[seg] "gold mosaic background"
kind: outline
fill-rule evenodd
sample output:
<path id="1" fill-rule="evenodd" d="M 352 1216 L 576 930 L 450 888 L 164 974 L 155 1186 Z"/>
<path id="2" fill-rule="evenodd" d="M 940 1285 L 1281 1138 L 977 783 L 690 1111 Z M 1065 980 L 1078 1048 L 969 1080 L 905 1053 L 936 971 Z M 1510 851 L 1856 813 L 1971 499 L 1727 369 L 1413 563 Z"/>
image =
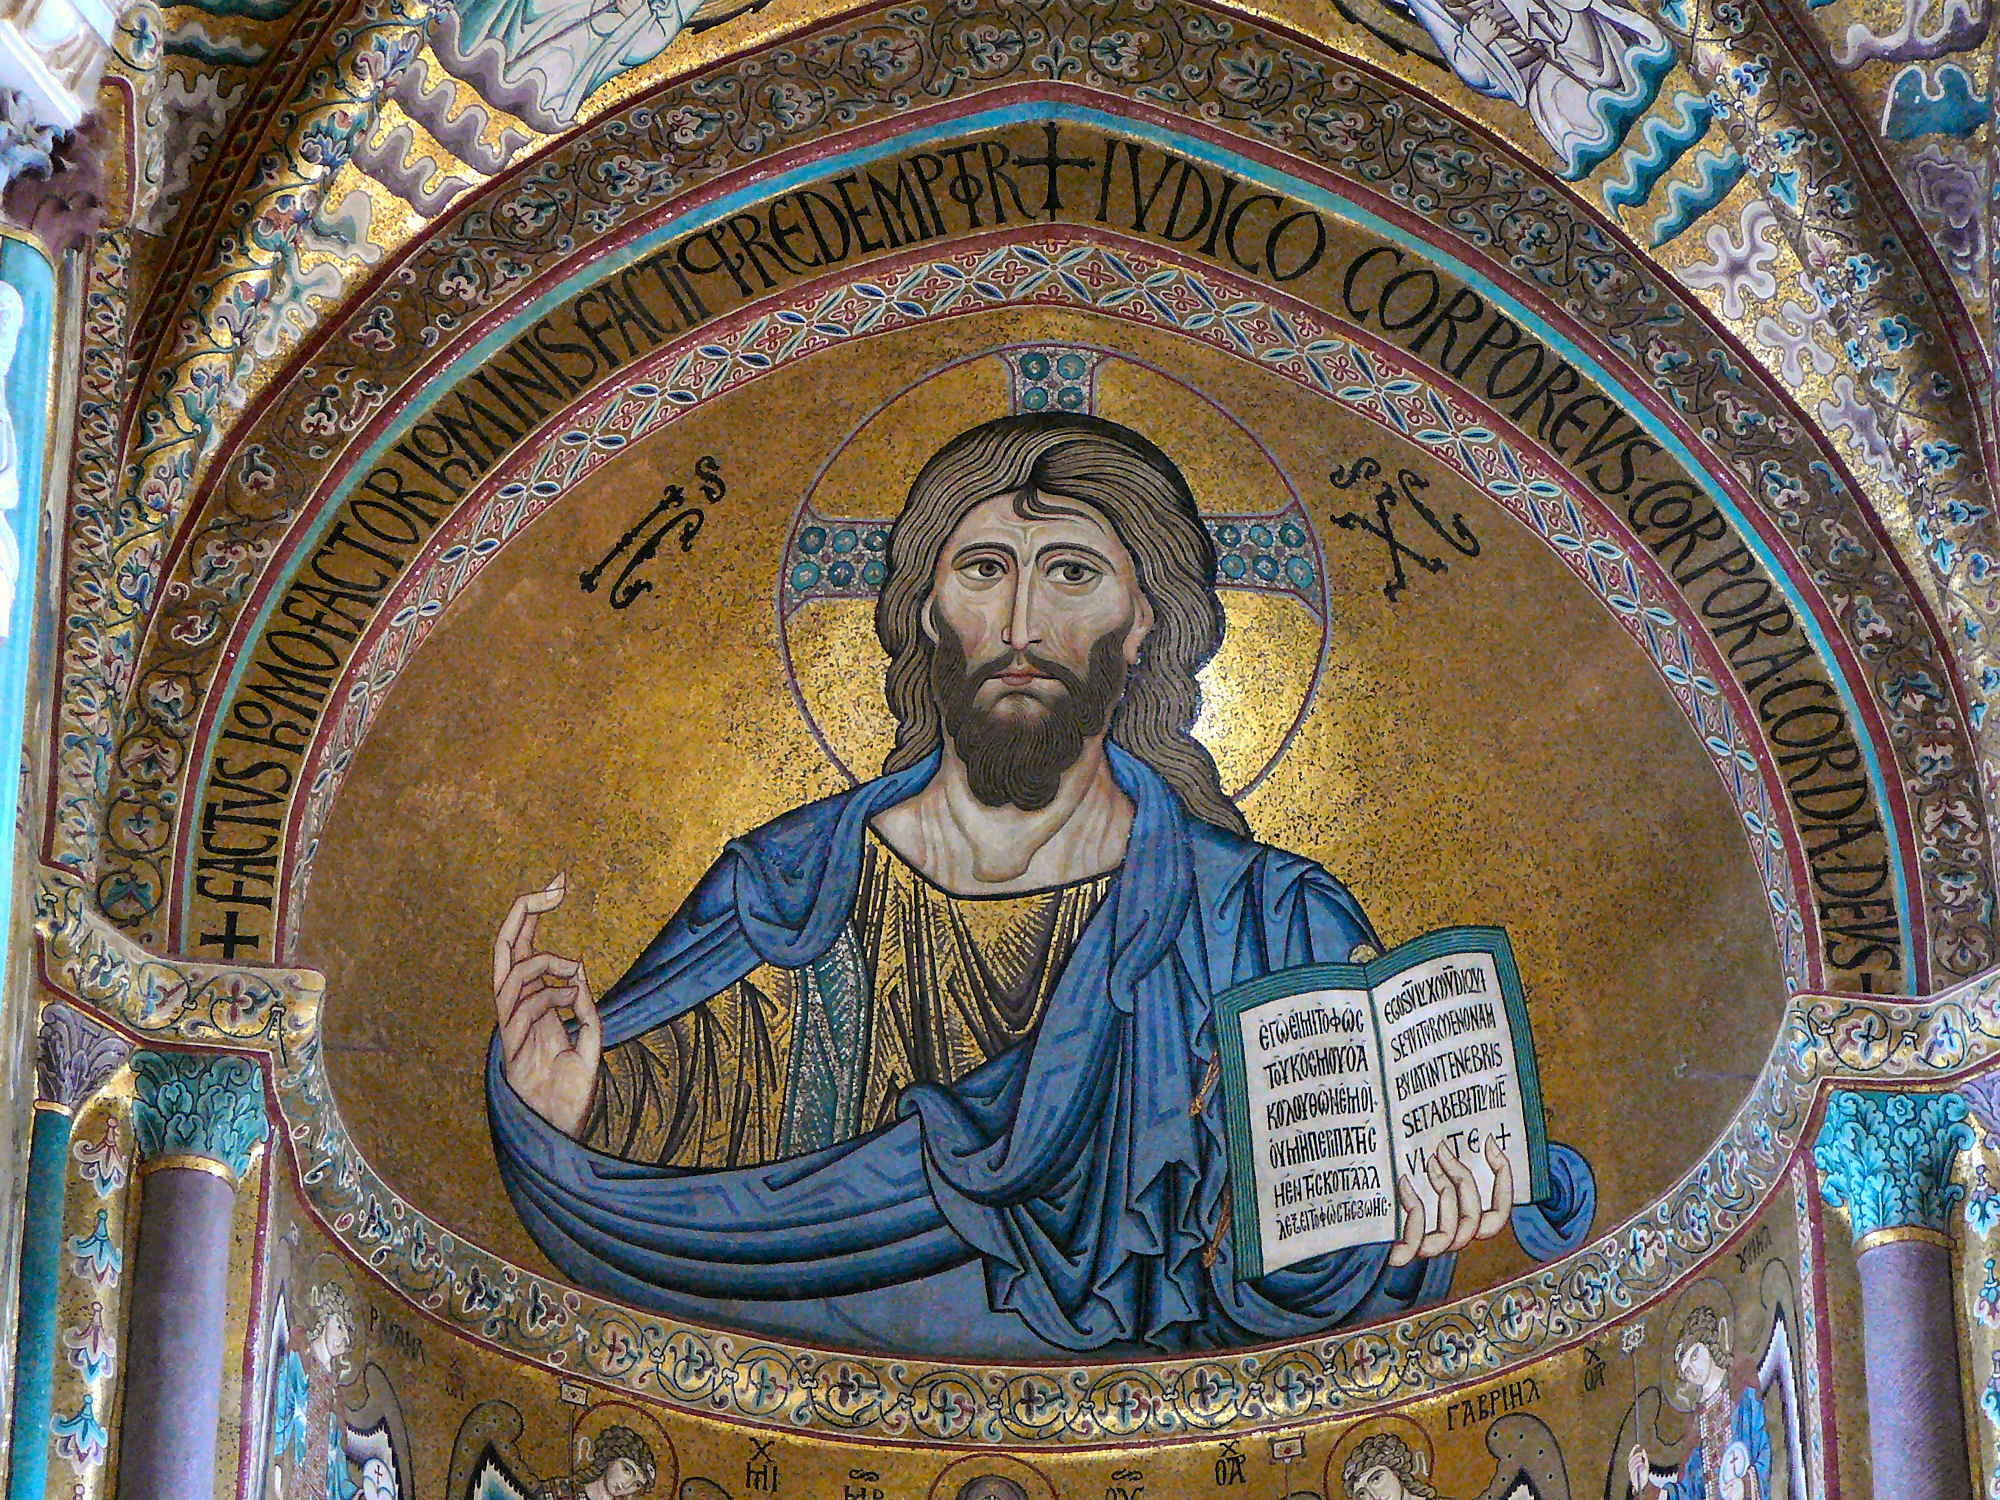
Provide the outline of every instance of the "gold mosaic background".
<path id="1" fill-rule="evenodd" d="M 327 970 L 326 1047 L 335 1097 L 364 1156 L 415 1204 L 512 1260 L 543 1266 L 500 1189 L 483 1116 L 492 932 L 514 896 L 566 869 L 575 896 L 542 927 L 545 944 L 584 956 L 600 994 L 665 920 L 727 838 L 844 784 L 806 729 L 785 680 L 772 598 L 784 539 L 800 496 L 849 432 L 924 372 L 1016 340 L 1096 342 L 1171 370 L 1240 419 L 1241 431 L 1175 381 L 1126 363 L 1105 373 L 1097 407 L 1160 440 L 1211 513 L 1279 509 L 1288 473 L 1314 517 L 1327 558 L 1334 611 L 1323 678 L 1297 740 L 1244 805 L 1257 836 L 1316 857 L 1350 885 L 1390 943 L 1451 922 L 1498 922 L 1510 930 L 1526 981 L 1553 1137 L 1582 1149 L 1598 1174 L 1600 1228 L 1639 1208 L 1709 1145 L 1766 1057 L 1783 998 L 1771 929 L 1741 828 L 1706 753 L 1636 644 L 1544 544 L 1445 470 L 1425 467 L 1440 514 L 1464 512 L 1482 550 L 1384 600 L 1385 556 L 1375 537 L 1327 524 L 1361 495 L 1332 490 L 1327 470 L 1373 453 L 1387 465 L 1426 461 L 1377 428 L 1238 362 L 1105 320 L 1010 314 L 969 319 L 814 356 L 689 416 L 601 471 L 496 558 L 401 676 L 349 772 L 316 856 L 297 960 Z M 1209 670 L 1202 732 L 1237 785 L 1282 734 L 1317 627 L 1295 602 L 1231 591 L 1229 645 Z M 918 387 L 870 423 L 826 474 L 815 501 L 821 514 L 893 514 L 921 460 L 958 428 L 1007 409 L 1004 367 L 991 357 Z M 577 589 L 577 574 L 710 452 L 729 483 L 689 555 L 663 551 L 652 593 L 621 613 Z M 806 692 L 842 742 L 881 743 L 880 658 L 860 606 L 810 607 L 791 642 Z M 1508 1236 L 1461 1261 L 1460 1292 L 1522 1271 L 1526 1259 Z"/>

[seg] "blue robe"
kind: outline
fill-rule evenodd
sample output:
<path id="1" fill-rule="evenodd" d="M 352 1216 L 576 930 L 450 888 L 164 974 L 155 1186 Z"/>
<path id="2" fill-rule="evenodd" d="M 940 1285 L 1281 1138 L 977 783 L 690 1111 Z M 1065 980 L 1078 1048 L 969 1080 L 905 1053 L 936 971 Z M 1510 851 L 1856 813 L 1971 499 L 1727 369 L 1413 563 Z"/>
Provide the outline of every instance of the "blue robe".
<path id="1" fill-rule="evenodd" d="M 1221 1223 L 1228 1175 L 1219 1089 L 1196 1117 L 1189 1107 L 1214 1047 L 1211 997 L 1271 970 L 1348 958 L 1355 945 L 1377 940 L 1352 895 L 1314 862 L 1193 820 L 1154 771 L 1112 745 L 1111 771 L 1136 808 L 1125 864 L 1066 964 L 1035 1036 L 952 1084 L 908 1087 L 892 1126 L 775 1164 L 705 1172 L 637 1163 L 591 1151 L 540 1119 L 506 1083 L 496 1037 L 487 1064 L 488 1112 L 503 1179 L 520 1216 L 550 1260 L 581 1285 L 667 1314 L 811 1341 L 967 1358 L 1021 1358 L 1071 1351 L 1174 1352 L 1296 1337 L 1397 1313 L 1446 1293 L 1454 1264 L 1449 1255 L 1391 1269 L 1386 1246 L 1355 1247 L 1239 1284 Z M 601 1005 L 606 1048 L 633 1039 L 707 1000 L 761 964 L 800 969 L 825 955 L 851 918 L 869 820 L 920 791 L 937 769 L 930 761 L 791 812 L 732 844 Z M 1552 1146 L 1553 1200 L 1514 1215 L 1524 1246 L 1543 1258 L 1583 1242 L 1595 1204 L 1589 1171 L 1575 1152 Z"/>
<path id="2" fill-rule="evenodd" d="M 1740 1394 L 1732 1410 L 1730 1441 L 1745 1444 L 1758 1485 L 1756 1495 L 1762 1500 L 1771 1495 L 1771 1474 L 1773 1449 L 1760 1391 L 1747 1387 Z M 1698 1440 L 1681 1470 L 1665 1493 L 1664 1500 L 1720 1500 L 1719 1478 L 1712 1480 L 1705 1472 L 1705 1454 Z"/>

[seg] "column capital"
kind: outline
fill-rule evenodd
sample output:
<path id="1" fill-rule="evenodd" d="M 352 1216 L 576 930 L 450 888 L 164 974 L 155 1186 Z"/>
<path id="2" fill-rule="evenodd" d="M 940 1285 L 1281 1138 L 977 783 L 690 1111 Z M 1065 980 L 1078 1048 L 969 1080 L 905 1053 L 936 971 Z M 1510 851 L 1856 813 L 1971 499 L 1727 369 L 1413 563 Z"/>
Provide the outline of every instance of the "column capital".
<path id="1" fill-rule="evenodd" d="M 37 1104 L 50 1105 L 72 1115 L 116 1072 L 131 1052 L 130 1042 L 78 1009 L 58 1001 L 46 1005 L 41 1012 L 35 1063 Z"/>
<path id="2" fill-rule="evenodd" d="M 251 1059 L 229 1054 L 139 1050 L 132 1059 L 136 1081 L 134 1127 L 142 1167 L 213 1165 L 233 1184 L 248 1168 L 251 1151 L 269 1134 L 262 1072 Z"/>
<path id="3" fill-rule="evenodd" d="M 1960 1082 L 1957 1091 L 1968 1107 L 1972 1119 L 1987 1137 L 2000 1137 L 2000 1072 L 1988 1072 L 1981 1076 Z"/>
<path id="4" fill-rule="evenodd" d="M 1861 1250 L 1897 1237 L 1932 1239 L 1945 1244 L 1951 1209 L 1966 1191 L 1950 1177 L 1957 1154 L 1975 1142 L 1965 1102 L 1957 1094 L 1839 1090 L 1832 1093 L 1814 1151 L 1828 1203 L 1847 1207 L 1856 1244 Z"/>

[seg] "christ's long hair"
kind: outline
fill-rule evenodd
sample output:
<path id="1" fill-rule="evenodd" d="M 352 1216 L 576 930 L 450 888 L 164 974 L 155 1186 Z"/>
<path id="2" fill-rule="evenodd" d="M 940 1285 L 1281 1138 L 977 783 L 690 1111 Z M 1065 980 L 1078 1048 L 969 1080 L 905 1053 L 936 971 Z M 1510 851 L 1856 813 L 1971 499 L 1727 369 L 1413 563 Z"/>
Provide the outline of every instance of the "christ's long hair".
<path id="1" fill-rule="evenodd" d="M 1109 723 L 1109 738 L 1160 774 L 1193 817 L 1247 837 L 1248 824 L 1222 787 L 1214 760 L 1190 732 L 1201 707 L 1197 672 L 1218 651 L 1225 619 L 1215 587 L 1216 553 L 1183 474 L 1155 445 L 1126 427 L 1091 416 L 1039 413 L 1000 418 L 964 432 L 947 443 L 921 470 L 890 536 L 888 575 L 877 599 L 876 634 L 889 657 L 885 695 L 898 727 L 884 775 L 918 764 L 942 744 L 943 729 L 931 671 L 935 647 L 921 628 L 942 547 L 968 512 L 995 496 L 1013 495 L 1016 513 L 1027 520 L 1057 515 L 1081 504 L 1109 525 L 1129 552 L 1156 620 Z"/>

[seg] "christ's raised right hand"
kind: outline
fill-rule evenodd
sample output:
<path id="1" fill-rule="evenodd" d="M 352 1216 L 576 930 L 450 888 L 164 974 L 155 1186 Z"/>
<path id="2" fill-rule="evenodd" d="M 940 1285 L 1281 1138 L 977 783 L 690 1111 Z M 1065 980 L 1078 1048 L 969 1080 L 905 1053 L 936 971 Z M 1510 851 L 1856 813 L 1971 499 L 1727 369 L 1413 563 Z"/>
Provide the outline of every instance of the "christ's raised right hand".
<path id="1" fill-rule="evenodd" d="M 582 962 L 534 948 L 538 918 L 559 905 L 566 894 L 566 876 L 559 873 L 547 887 L 523 895 L 513 904 L 496 937 L 494 947 L 494 994 L 505 1074 L 514 1091 L 544 1119 L 573 1138 L 579 1136 L 594 1104 L 603 1030 Z"/>

